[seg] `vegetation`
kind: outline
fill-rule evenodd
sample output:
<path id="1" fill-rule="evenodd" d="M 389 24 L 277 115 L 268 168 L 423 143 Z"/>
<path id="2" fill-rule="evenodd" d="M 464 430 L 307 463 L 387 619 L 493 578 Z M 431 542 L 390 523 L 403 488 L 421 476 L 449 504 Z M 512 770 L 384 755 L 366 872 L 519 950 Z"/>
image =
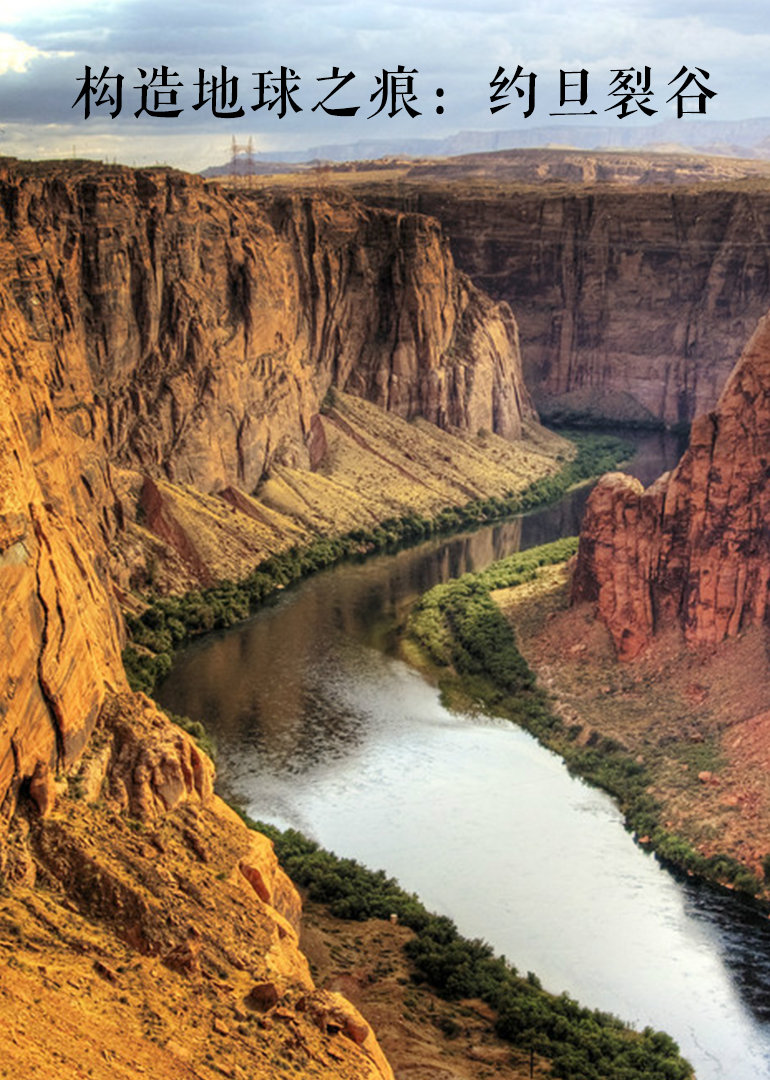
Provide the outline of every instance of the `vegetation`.
<path id="1" fill-rule="evenodd" d="M 652 780 L 647 768 L 611 739 L 595 734 L 586 746 L 577 745 L 575 739 L 579 729 L 565 725 L 553 712 L 546 694 L 535 685 L 534 675 L 516 646 L 514 631 L 489 594 L 494 589 L 511 587 L 534 579 L 539 567 L 564 561 L 576 551 L 578 538 L 568 538 L 509 557 L 476 574 L 467 574 L 433 588 L 420 599 L 409 617 L 408 634 L 440 672 L 440 684 L 445 693 L 461 692 L 484 708 L 518 723 L 563 757 L 571 771 L 613 795 L 624 813 L 627 826 L 662 858 L 687 872 L 730 886 L 743 893 L 755 896 L 762 889 L 759 879 L 733 857 L 719 854 L 708 857 L 697 852 L 686 840 L 667 831 L 662 824 L 662 806 L 647 792 Z"/>
<path id="2" fill-rule="evenodd" d="M 280 831 L 273 826 L 244 819 L 247 824 L 268 835 L 274 841 L 279 860 L 294 881 L 308 890 L 310 898 L 328 905 L 332 915 L 347 919 L 388 918 L 392 912 L 417 935 L 405 947 L 416 971 L 415 977 L 448 999 L 481 998 L 497 1012 L 496 1030 L 500 1036 L 523 1050 L 531 1050 L 551 1060 L 552 1075 L 567 1080 L 690 1080 L 693 1069 L 679 1055 L 677 1044 L 666 1034 L 647 1028 L 641 1035 L 630 1030 L 622 1021 L 607 1013 L 583 1007 L 565 994 L 555 996 L 544 991 L 532 972 L 523 977 L 504 958 L 496 957 L 487 942 L 463 938 L 450 918 L 430 913 L 416 896 L 407 893 L 382 871 L 371 871 L 352 859 L 341 859 L 294 830 Z"/>
<path id="3" fill-rule="evenodd" d="M 223 582 L 210 588 L 194 590 L 180 597 L 156 597 L 142 613 L 125 617 L 130 639 L 122 657 L 131 688 L 150 693 L 170 669 L 174 651 L 192 638 L 215 629 L 231 627 L 246 618 L 282 590 L 314 572 L 346 559 L 389 549 L 436 535 L 474 527 L 526 511 L 560 498 L 569 487 L 616 466 L 631 451 L 628 444 L 612 436 L 574 435 L 579 450 L 575 459 L 565 464 L 559 474 L 540 478 L 521 492 L 471 501 L 463 506 L 446 508 L 430 519 L 414 513 L 388 519 L 373 528 L 359 528 L 338 537 L 320 537 L 305 547 L 296 546 L 262 561 L 242 582 Z"/>
<path id="4" fill-rule="evenodd" d="M 669 1036 L 648 1028 L 640 1035 L 609 1014 L 585 1008 L 564 994 L 555 996 L 543 990 L 535 974 L 520 975 L 484 941 L 463 939 L 451 919 L 431 913 L 382 871 L 371 871 L 351 859 L 340 859 L 293 830 L 284 831 L 245 820 L 274 839 L 279 860 L 296 883 L 308 889 L 311 898 L 327 904 L 334 916 L 354 920 L 395 915 L 416 934 L 406 947 L 418 978 L 449 999 L 480 997 L 496 1011 L 498 1034 L 516 1046 L 549 1058 L 554 1076 L 570 1080 L 691 1080 L 692 1071 Z M 193 591 L 181 597 L 156 598 L 141 615 L 127 618 L 131 641 L 123 656 L 133 688 L 151 692 L 158 678 L 169 671 L 174 650 L 196 635 L 236 624 L 284 589 L 313 572 L 345 559 L 500 519 L 557 499 L 571 486 L 615 466 L 628 452 L 628 446 L 615 438 L 578 435 L 578 456 L 557 475 L 536 481 L 523 492 L 445 509 L 431 520 L 413 513 L 338 537 L 320 538 L 304 548 L 296 547 L 265 560 L 243 581 Z M 426 595 L 412 616 L 411 631 L 436 663 L 450 669 L 488 706 L 507 713 L 543 738 L 560 729 L 515 645 L 510 629 L 488 592 L 492 589 L 533 579 L 539 566 L 564 560 L 575 551 L 576 541 L 568 540 L 507 559 L 478 575 L 468 575 Z M 184 718 L 172 718 L 207 748 L 202 726 Z"/>
<path id="5" fill-rule="evenodd" d="M 167 712 L 165 713 L 171 721 L 181 728 L 194 739 L 200 749 L 210 757 L 214 761 L 216 757 L 216 748 L 213 739 L 201 722 L 193 720 L 189 717 Z"/>

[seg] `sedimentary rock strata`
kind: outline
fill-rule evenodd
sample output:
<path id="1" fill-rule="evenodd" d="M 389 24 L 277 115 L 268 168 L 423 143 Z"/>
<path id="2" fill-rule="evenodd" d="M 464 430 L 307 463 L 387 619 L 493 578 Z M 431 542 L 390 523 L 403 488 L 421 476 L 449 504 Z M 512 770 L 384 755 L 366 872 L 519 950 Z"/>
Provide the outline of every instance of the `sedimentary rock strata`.
<path id="1" fill-rule="evenodd" d="M 614 473 L 603 478 L 590 497 L 584 520 L 572 589 L 573 601 L 592 600 L 611 632 L 621 658 L 635 657 L 660 627 L 678 622 L 688 642 L 713 645 L 751 625 L 767 622 L 770 572 L 770 317 L 763 317 L 728 381 L 715 410 L 694 421 L 688 449 L 676 468 L 645 491 L 633 479 Z"/>

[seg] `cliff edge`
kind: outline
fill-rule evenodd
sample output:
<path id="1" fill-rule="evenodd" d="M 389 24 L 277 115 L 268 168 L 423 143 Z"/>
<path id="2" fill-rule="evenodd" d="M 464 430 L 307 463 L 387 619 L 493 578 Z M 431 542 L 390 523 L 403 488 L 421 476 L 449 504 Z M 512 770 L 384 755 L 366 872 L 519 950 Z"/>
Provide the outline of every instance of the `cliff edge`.
<path id="1" fill-rule="evenodd" d="M 770 317 L 763 317 L 725 386 L 715 410 L 694 421 L 688 449 L 675 469 L 644 491 L 637 481 L 617 473 L 603 477 L 590 496 L 583 523 L 571 599 L 595 602 L 599 617 L 606 623 L 621 659 L 633 659 L 663 627 L 677 624 L 691 644 L 715 645 L 751 626 L 767 623 L 770 575 L 770 471 Z"/>

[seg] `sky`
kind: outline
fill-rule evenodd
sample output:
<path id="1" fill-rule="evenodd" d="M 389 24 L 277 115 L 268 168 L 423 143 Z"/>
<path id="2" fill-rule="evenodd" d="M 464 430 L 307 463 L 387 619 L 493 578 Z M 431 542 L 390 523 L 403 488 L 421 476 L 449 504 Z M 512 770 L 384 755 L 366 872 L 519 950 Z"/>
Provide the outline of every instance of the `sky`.
<path id="1" fill-rule="evenodd" d="M 770 8 L 764 0 L 644 0 L 588 0 L 570 5 L 552 0 L 489 2 L 474 12 L 465 3 L 416 0 L 377 3 L 316 0 L 232 3 L 209 0 L 99 0 L 27 0 L 18 4 L 0 0 L 0 154 L 31 158 L 88 157 L 131 164 L 164 163 L 195 170 L 227 160 L 232 138 L 265 152 L 366 139 L 440 138 L 464 130 L 499 131 L 551 123 L 649 125 L 676 117 L 670 82 L 684 66 L 717 94 L 706 103 L 708 119 L 733 120 L 770 116 Z M 650 69 L 652 118 L 639 112 L 618 118 L 618 96 L 609 96 L 614 69 Z M 524 119 L 525 101 L 508 85 L 507 107 L 491 114 L 490 83 L 501 66 L 507 80 L 521 64 L 524 89 L 535 73 L 535 111 Z M 550 117 L 559 110 L 560 71 L 588 71 L 587 103 L 564 105 L 564 111 L 595 108 L 597 116 Z M 267 106 L 276 95 L 265 75 L 265 104 L 257 111 L 259 72 L 278 74 L 283 66 L 296 72 L 294 99 L 301 111 Z M 336 84 L 328 78 L 335 67 L 354 76 L 326 105 L 359 109 L 355 116 L 332 116 L 312 107 Z M 244 108 L 244 117 L 214 116 L 210 78 L 223 77 L 238 78 L 237 101 L 214 99 L 221 113 Z M 169 85 L 158 94 L 157 111 L 181 108 L 179 116 L 133 115 L 141 107 L 142 83 L 149 84 L 146 101 L 152 109 L 165 64 L 168 84 L 178 83 L 175 102 Z M 377 80 L 402 65 L 405 74 L 396 89 L 406 89 L 373 115 L 382 101 Z M 121 109 L 114 118 L 116 82 L 123 75 Z M 77 101 L 90 68 L 92 92 Z M 698 116 L 684 116 L 680 123 L 699 123 Z M 106 66 L 108 82 L 96 82 Z M 710 73 L 706 81 L 695 69 Z"/>

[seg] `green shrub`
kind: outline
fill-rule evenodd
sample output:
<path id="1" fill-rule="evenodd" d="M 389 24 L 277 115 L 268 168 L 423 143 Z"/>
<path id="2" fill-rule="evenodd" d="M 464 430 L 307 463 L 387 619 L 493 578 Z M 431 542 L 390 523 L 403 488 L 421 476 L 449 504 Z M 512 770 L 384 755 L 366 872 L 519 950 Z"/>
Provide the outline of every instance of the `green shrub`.
<path id="1" fill-rule="evenodd" d="M 407 624 L 407 633 L 439 670 L 443 693 L 457 689 L 489 711 L 514 721 L 563 757 L 570 771 L 609 793 L 620 804 L 628 829 L 648 838 L 659 858 L 684 870 L 755 896 L 761 889 L 760 880 L 738 861 L 726 855 L 702 856 L 687 841 L 662 829 L 660 804 L 646 792 L 652 782 L 644 765 L 632 759 L 617 741 L 599 736 L 588 746 L 576 745 L 575 730 L 558 720 L 517 646 L 513 630 L 489 592 L 533 580 L 539 567 L 565 561 L 577 550 L 577 538 L 567 538 L 508 557 L 477 573 L 465 575 L 433 587 L 416 602 Z M 770 854 L 764 864 L 766 880 L 770 869 Z"/>
<path id="2" fill-rule="evenodd" d="M 177 597 L 155 598 L 140 615 L 128 614 L 125 622 L 131 640 L 124 653 L 125 670 L 131 688 L 150 693 L 170 669 L 173 652 L 192 638 L 216 629 L 228 628 L 245 619 L 284 588 L 317 571 L 341 561 L 424 539 L 428 536 L 499 520 L 561 497 L 571 485 L 615 466 L 620 458 L 629 454 L 631 447 L 615 437 L 575 434 L 578 452 L 574 461 L 567 463 L 557 475 L 533 482 L 522 494 L 471 501 L 464 506 L 443 508 L 431 521 L 414 512 L 384 520 L 373 529 L 356 529 L 338 537 L 320 537 L 302 548 L 296 546 L 263 560 L 247 577 L 238 583 L 226 582 Z M 472 665 L 478 651 L 468 639 L 466 662 Z M 333 390 L 329 399 L 333 407 Z M 527 678 L 522 670 L 518 677 Z"/>
<path id="3" fill-rule="evenodd" d="M 497 1012 L 496 1033 L 523 1050 L 533 1049 L 551 1060 L 551 1075 L 569 1080 L 665 1080 L 692 1080 L 692 1069 L 679 1055 L 675 1042 L 666 1034 L 649 1029 L 637 1034 L 612 1015 L 583 1007 L 565 994 L 555 997 L 542 989 L 538 977 L 531 972 L 523 979 L 505 959 L 495 956 L 489 943 L 463 938 L 450 918 L 428 912 L 416 896 L 407 893 L 382 871 L 374 871 L 320 848 L 318 844 L 292 829 L 282 832 L 274 826 L 255 822 L 241 814 L 246 823 L 272 838 L 280 863 L 297 884 L 308 890 L 310 897 L 328 904 L 333 915 L 347 919 L 386 918 L 396 912 L 401 923 L 415 930 L 415 936 L 404 946 L 419 978 L 446 999 L 481 998 Z"/>

